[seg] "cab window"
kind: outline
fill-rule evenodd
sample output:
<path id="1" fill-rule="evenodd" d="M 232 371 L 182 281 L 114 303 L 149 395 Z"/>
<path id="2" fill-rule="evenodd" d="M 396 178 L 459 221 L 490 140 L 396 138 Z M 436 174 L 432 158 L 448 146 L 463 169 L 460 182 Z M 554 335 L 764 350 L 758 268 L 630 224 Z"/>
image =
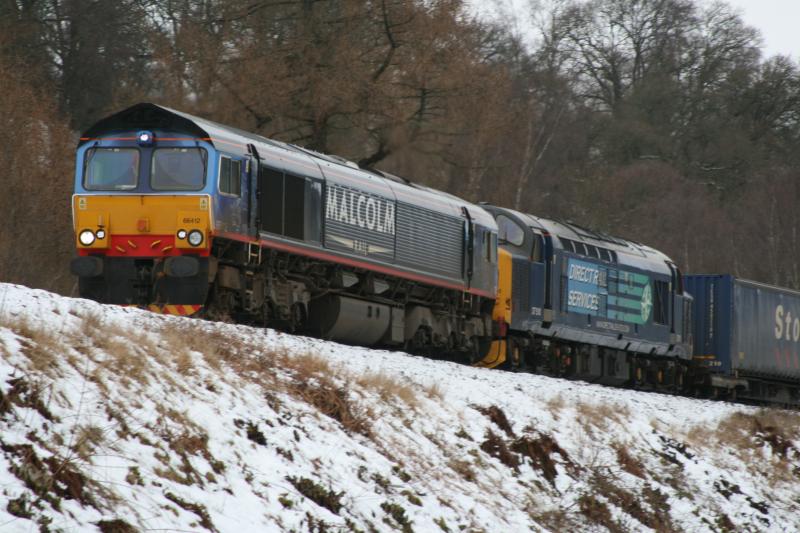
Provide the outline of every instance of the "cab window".
<path id="1" fill-rule="evenodd" d="M 194 191 L 202 189 L 205 183 L 206 153 L 204 149 L 198 148 L 158 148 L 154 150 L 151 165 L 151 186 L 153 190 L 172 191 Z"/>
<path id="2" fill-rule="evenodd" d="M 665 281 L 655 280 L 653 282 L 653 321 L 659 324 L 668 325 L 669 307 L 669 283 Z"/>
<path id="3" fill-rule="evenodd" d="M 492 262 L 492 255 L 493 257 L 492 248 L 492 236 L 491 232 L 485 231 L 483 234 L 483 253 L 484 259 L 488 262 Z"/>
<path id="4" fill-rule="evenodd" d="M 237 196 L 241 196 L 241 161 L 222 156 L 220 160 L 219 185 L 219 189 L 221 193 Z"/>
<path id="5" fill-rule="evenodd" d="M 543 262 L 543 238 L 538 232 L 534 232 L 533 247 L 531 255 L 531 260 L 535 262 Z"/>
<path id="6" fill-rule="evenodd" d="M 83 179 L 84 187 L 88 190 L 104 190 L 108 191 L 119 190 L 130 190 L 136 188 L 138 182 L 140 155 L 139 150 L 135 148 L 93 148 L 87 151 Z"/>
<path id="7" fill-rule="evenodd" d="M 501 243 L 505 242 L 517 246 L 522 246 L 524 239 L 524 231 L 522 227 L 509 218 L 503 215 L 499 215 L 496 220 L 498 227 L 498 235 Z"/>

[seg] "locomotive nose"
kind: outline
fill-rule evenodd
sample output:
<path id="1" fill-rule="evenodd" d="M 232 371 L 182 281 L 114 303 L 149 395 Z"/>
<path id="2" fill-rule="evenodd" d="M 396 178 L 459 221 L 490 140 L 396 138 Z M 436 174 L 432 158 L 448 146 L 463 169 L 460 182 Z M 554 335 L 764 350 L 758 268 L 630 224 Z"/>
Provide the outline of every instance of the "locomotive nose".
<path id="1" fill-rule="evenodd" d="M 71 264 L 71 272 L 79 278 L 80 295 L 106 303 L 147 306 L 151 310 L 165 313 L 186 315 L 196 313 L 205 301 L 209 270 L 211 203 L 207 195 L 153 195 L 109 194 L 109 195 L 78 195 L 73 204 L 78 256 Z"/>
<path id="2" fill-rule="evenodd" d="M 99 255 L 144 258 L 155 258 L 192 253 L 207 254 L 210 242 L 208 237 L 210 229 L 210 199 L 204 195 L 170 195 L 166 196 L 138 195 L 76 196 L 74 203 L 74 214 L 77 246 L 79 255 Z"/>

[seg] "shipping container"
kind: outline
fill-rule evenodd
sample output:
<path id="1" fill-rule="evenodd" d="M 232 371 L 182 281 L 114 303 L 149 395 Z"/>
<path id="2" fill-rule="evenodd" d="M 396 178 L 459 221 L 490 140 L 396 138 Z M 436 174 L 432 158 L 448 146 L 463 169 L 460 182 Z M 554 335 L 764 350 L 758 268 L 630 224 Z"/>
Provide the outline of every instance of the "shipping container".
<path id="1" fill-rule="evenodd" d="M 687 275 L 685 279 L 686 290 L 695 297 L 694 324 L 694 357 L 698 364 L 705 365 L 713 373 L 742 378 L 753 378 L 783 381 L 800 379 L 800 292 L 736 278 L 729 275 Z"/>

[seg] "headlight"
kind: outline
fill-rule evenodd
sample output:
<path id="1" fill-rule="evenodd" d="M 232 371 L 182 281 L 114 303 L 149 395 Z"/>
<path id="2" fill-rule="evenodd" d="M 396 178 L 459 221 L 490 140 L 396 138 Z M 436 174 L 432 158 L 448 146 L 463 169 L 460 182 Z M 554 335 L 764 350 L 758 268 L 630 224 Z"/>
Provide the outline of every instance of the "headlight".
<path id="1" fill-rule="evenodd" d="M 93 232 L 87 229 L 82 231 L 79 235 L 79 240 L 81 244 L 85 246 L 89 246 L 94 243 L 96 238 Z"/>
<path id="2" fill-rule="evenodd" d="M 137 141 L 139 145 L 144 146 L 151 146 L 154 142 L 154 136 L 152 132 L 148 131 L 140 131 L 137 135 Z"/>
<path id="3" fill-rule="evenodd" d="M 178 230 L 177 235 L 178 239 L 185 239 L 187 236 L 187 231 L 183 229 L 179 229 L 181 230 Z"/>
<path id="4" fill-rule="evenodd" d="M 100 229 L 96 232 L 96 237 L 99 241 L 100 240 L 104 239 L 106 234 L 105 231 L 106 230 Z"/>
<path id="5" fill-rule="evenodd" d="M 188 240 L 189 244 L 196 247 L 200 245 L 203 241 L 203 233 L 198 230 L 192 230 L 188 235 Z"/>

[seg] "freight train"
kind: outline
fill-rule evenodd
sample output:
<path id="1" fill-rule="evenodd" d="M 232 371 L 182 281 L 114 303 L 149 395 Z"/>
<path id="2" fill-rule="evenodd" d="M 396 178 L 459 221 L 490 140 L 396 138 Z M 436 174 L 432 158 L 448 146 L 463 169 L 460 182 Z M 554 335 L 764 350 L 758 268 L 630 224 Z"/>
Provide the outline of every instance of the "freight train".
<path id="1" fill-rule="evenodd" d="M 195 315 L 281 329 L 354 344 L 395 348 L 487 367 L 536 372 L 622 386 L 795 405 L 800 403 L 797 347 L 800 337 L 800 294 L 726 277 L 684 276 L 669 258 L 653 248 L 574 225 L 485 204 L 477 205 L 379 170 L 361 168 L 347 160 L 266 138 L 157 105 L 141 103 L 101 120 L 81 135 L 76 154 L 75 191 L 72 201 L 77 257 L 70 263 L 82 296 L 105 303 L 140 306 L 162 313 Z"/>

